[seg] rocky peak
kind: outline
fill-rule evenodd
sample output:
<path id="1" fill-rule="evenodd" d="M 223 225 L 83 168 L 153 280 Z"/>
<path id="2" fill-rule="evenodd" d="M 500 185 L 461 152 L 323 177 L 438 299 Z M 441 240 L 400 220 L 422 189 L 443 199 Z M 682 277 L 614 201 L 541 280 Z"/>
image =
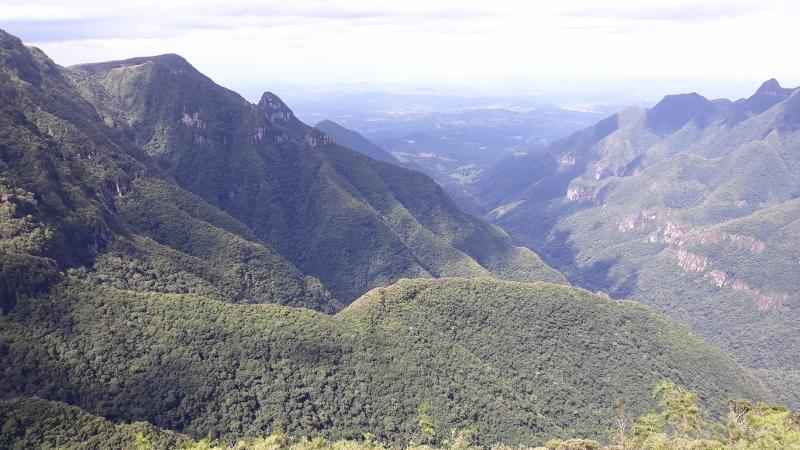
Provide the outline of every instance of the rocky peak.
<path id="1" fill-rule="evenodd" d="M 786 91 L 774 77 L 764 82 L 759 88 L 754 95 L 777 95 L 783 91 Z"/>
<path id="2" fill-rule="evenodd" d="M 23 47 L 22 41 L 17 37 L 13 35 L 8 33 L 4 30 L 0 28 L 0 48 L 5 49 L 14 48 L 14 47 L 18 48 Z"/>
<path id="3" fill-rule="evenodd" d="M 748 111 L 757 114 L 765 111 L 773 106 L 789 97 L 792 93 L 792 89 L 783 88 L 775 78 L 765 81 L 752 96 L 746 100 L 745 104 Z"/>
<path id="4" fill-rule="evenodd" d="M 0 29 L 0 73 L 6 72 L 32 85 L 39 85 L 42 81 L 42 75 L 46 74 L 49 76 L 59 76 L 57 67 L 45 54 L 35 47 L 26 47 L 20 39 Z"/>
<path id="5" fill-rule="evenodd" d="M 278 96 L 271 92 L 268 91 L 263 93 L 258 105 L 264 112 L 268 120 L 273 123 L 286 123 L 290 121 L 295 117 L 291 110 Z"/>
<path id="6" fill-rule="evenodd" d="M 289 110 L 288 106 L 275 94 L 269 91 L 265 91 L 262 95 L 258 105 L 264 108 L 269 109 L 274 111 L 283 110 Z"/>

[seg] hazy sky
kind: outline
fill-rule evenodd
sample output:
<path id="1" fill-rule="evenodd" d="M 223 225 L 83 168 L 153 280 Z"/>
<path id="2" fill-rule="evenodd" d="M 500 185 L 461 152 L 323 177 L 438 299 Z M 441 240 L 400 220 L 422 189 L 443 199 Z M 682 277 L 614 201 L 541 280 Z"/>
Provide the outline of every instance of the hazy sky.
<path id="1" fill-rule="evenodd" d="M 721 95 L 775 76 L 786 85 L 800 84 L 800 60 L 794 53 L 800 20 L 800 2 L 793 0 L 591 0 L 526 1 L 498 0 L 292 0 L 276 1 L 138 0 L 133 2 L 95 1 L 60 1 L 2 0 L 0 26 L 44 50 L 62 65 L 162 53 L 179 53 L 217 81 L 234 89 L 288 82 L 303 84 L 365 83 L 422 86 L 444 85 L 536 90 L 559 89 L 566 85 L 589 86 L 615 80 L 663 80 L 676 85 L 718 87 L 710 96 Z"/>

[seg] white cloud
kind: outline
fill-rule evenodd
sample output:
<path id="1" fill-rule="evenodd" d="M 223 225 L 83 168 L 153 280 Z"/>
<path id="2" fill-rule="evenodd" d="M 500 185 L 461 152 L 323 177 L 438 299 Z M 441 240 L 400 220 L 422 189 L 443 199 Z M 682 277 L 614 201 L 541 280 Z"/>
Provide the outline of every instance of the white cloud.
<path id="1" fill-rule="evenodd" d="M 287 81 L 307 82 L 444 83 L 523 83 L 530 80 L 681 79 L 761 80 L 775 76 L 790 83 L 800 81 L 800 63 L 788 53 L 800 12 L 793 2 L 780 0 L 713 0 L 689 2 L 685 0 L 626 0 L 537 2 L 533 1 L 421 0 L 250 1 L 231 0 L 221 4 L 210 0 L 138 1 L 118 6 L 106 1 L 73 1 L 66 9 L 61 2 L 38 2 L 6 0 L 0 26 L 47 51 L 58 63 L 67 64 L 170 52 L 182 54 L 206 73 L 231 87 Z"/>

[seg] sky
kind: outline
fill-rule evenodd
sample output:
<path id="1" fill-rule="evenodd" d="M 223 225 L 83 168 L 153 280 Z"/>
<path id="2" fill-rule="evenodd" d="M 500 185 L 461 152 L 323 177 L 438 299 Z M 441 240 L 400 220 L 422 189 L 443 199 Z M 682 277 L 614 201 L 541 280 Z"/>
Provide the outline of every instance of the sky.
<path id="1" fill-rule="evenodd" d="M 760 81 L 775 77 L 785 85 L 800 85 L 800 59 L 793 56 L 800 14 L 800 2 L 793 0 L 562 0 L 554 1 L 518 0 L 290 0 L 278 1 L 138 0 L 117 5 L 107 0 L 73 0 L 69 1 L 1 0 L 0 26 L 49 54 L 59 64 L 66 65 L 165 53 L 179 53 L 218 83 L 252 96 L 270 86 L 396 88 L 421 88 L 457 92 L 548 94 L 555 93 L 626 95 L 698 91 L 710 97 L 740 97 L 754 91 Z"/>

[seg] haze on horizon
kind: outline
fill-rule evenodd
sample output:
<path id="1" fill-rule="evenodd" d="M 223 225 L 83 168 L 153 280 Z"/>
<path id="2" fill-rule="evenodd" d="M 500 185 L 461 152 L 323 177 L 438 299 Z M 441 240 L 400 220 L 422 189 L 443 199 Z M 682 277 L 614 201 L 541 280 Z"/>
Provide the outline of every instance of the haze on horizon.
<path id="1" fill-rule="evenodd" d="M 608 97 L 653 98 L 668 93 L 695 90 L 707 96 L 736 98 L 749 95 L 761 81 L 774 77 L 789 87 L 800 84 L 800 62 L 786 51 L 800 15 L 800 4 L 787 0 L 627 0 L 538 2 L 458 0 L 429 1 L 335 0 L 269 1 L 233 0 L 222 3 L 204 0 L 160 2 L 145 0 L 115 6 L 100 0 L 54 1 L 5 0 L 0 26 L 43 50 L 62 65 L 177 52 L 216 81 L 249 97 L 279 85 L 288 89 L 396 89 L 425 88 L 434 91 L 493 95 L 532 94 Z"/>

